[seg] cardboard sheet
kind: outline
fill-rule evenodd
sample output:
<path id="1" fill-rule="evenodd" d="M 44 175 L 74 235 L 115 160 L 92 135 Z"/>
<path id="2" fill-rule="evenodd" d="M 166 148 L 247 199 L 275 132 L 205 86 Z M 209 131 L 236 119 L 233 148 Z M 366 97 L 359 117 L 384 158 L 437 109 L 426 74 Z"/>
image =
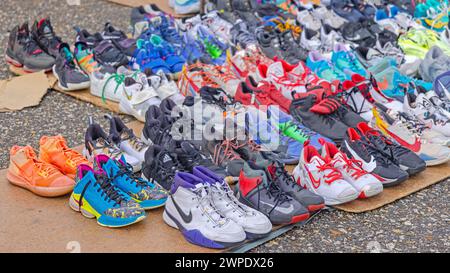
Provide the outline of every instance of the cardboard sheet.
<path id="1" fill-rule="evenodd" d="M 20 110 L 26 107 L 34 106 L 38 105 L 46 93 L 49 87 L 46 76 L 44 72 L 38 72 L 0 81 L 0 112 L 13 111 Z"/>
<path id="2" fill-rule="evenodd" d="M 176 14 L 174 10 L 170 7 L 168 3 L 170 1 L 166 0 L 107 0 L 110 2 L 130 7 L 135 7 L 148 4 L 155 4 L 162 10 L 167 13 L 172 15 L 177 18 L 188 17 L 192 16 L 191 14 L 185 15 Z"/>

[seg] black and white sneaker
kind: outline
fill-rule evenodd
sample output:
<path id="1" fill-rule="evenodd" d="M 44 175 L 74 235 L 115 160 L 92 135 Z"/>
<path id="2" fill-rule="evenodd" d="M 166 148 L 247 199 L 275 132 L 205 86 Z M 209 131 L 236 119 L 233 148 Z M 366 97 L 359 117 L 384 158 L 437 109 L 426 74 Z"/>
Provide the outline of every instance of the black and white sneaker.
<path id="1" fill-rule="evenodd" d="M 145 154 L 145 161 L 142 168 L 142 176 L 149 181 L 158 184 L 166 190 L 170 191 L 173 181 L 174 177 L 177 171 L 183 169 L 176 157 L 171 154 L 168 150 L 158 145 L 151 145 Z"/>
<path id="2" fill-rule="evenodd" d="M 408 179 L 409 176 L 407 172 L 403 170 L 378 150 L 376 146 L 363 137 L 359 135 L 355 129 L 349 128 L 345 139 L 341 146 L 341 150 L 346 153 L 349 157 L 353 158 L 361 162 L 362 168 L 366 171 L 371 173 L 377 177 L 382 183 L 384 187 L 394 186 L 403 182 Z"/>

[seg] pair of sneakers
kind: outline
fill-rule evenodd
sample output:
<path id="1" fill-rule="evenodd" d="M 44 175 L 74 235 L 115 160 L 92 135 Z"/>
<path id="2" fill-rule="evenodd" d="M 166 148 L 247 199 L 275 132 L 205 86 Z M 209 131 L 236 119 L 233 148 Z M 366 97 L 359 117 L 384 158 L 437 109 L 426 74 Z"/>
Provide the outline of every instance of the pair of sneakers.
<path id="1" fill-rule="evenodd" d="M 95 155 L 103 154 L 115 159 L 120 159 L 123 157 L 128 164 L 132 166 L 134 173 L 140 170 L 145 159 L 144 155 L 149 146 L 144 143 L 134 134 L 133 130 L 127 127 L 119 117 L 114 117 L 106 114 L 105 117 L 109 122 L 110 126 L 109 134 L 107 134 L 97 122 L 96 124 L 91 116 L 89 119 L 89 124 L 85 134 L 85 145 L 83 153 L 90 162 L 94 162 Z"/>
<path id="2" fill-rule="evenodd" d="M 99 225 L 109 227 L 121 227 L 130 225 L 138 222 L 144 219 L 146 215 L 144 210 L 157 208 L 163 206 L 167 199 L 167 192 L 158 186 L 143 179 L 133 173 L 132 168 L 125 160 L 123 156 L 121 159 L 113 159 L 104 154 L 100 154 L 94 157 L 94 168 L 84 164 L 79 165 L 77 170 L 76 183 L 74 190 L 70 197 L 69 204 L 71 208 L 88 218 L 96 218 Z"/>
<path id="3" fill-rule="evenodd" d="M 13 146 L 10 151 L 10 163 L 7 174 L 7 179 L 13 184 L 25 188 L 38 195 L 42 196 L 51 197 L 64 195 L 68 193 L 73 189 L 76 173 L 76 169 L 79 164 L 88 164 L 88 161 L 78 152 L 68 147 L 65 139 L 60 135 L 56 136 L 43 136 L 40 140 L 40 147 L 39 158 L 36 154 L 34 150 L 31 146 Z"/>
<path id="4" fill-rule="evenodd" d="M 179 172 L 175 175 L 171 189 L 170 195 L 167 201 L 163 215 L 164 222 L 170 226 L 180 230 L 187 241 L 191 243 L 210 248 L 226 248 L 240 243 L 247 239 L 253 239 L 263 237 L 270 233 L 272 228 L 272 224 L 266 216 L 260 212 L 240 202 L 234 195 L 229 185 L 219 176 L 207 168 L 202 166 L 198 166 L 193 169 L 192 173 Z"/>

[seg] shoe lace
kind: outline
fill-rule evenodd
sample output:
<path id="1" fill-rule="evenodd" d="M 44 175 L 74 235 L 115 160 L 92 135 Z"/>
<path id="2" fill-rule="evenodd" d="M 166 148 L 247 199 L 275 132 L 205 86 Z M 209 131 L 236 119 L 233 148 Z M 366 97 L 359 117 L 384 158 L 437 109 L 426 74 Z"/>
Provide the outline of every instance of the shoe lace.
<path id="1" fill-rule="evenodd" d="M 276 166 L 276 168 L 275 172 L 273 176 L 273 180 L 275 181 L 279 181 L 283 182 L 298 192 L 302 191 L 303 189 L 297 182 L 296 184 L 294 177 L 287 172 L 283 166 Z"/>
<path id="2" fill-rule="evenodd" d="M 282 123 L 280 125 L 280 130 L 284 132 L 288 131 L 288 130 L 292 129 L 297 133 L 304 138 L 309 139 L 313 136 L 317 135 L 318 134 L 305 126 L 299 127 L 298 124 L 292 121 L 288 121 L 290 122 Z"/>
<path id="3" fill-rule="evenodd" d="M 142 151 L 147 146 L 140 138 L 136 137 L 132 129 L 125 130 L 128 137 L 124 138 L 121 139 L 124 140 L 128 140 L 130 144 L 134 149 L 138 151 Z"/>
<path id="4" fill-rule="evenodd" d="M 110 75 L 105 82 L 102 89 L 102 99 L 105 104 L 106 102 L 105 94 L 106 88 L 106 87 L 111 80 L 114 80 L 116 84 L 115 88 L 114 89 L 114 93 L 117 93 L 118 88 L 122 85 L 122 88 L 126 77 L 124 74 L 119 74 L 115 73 L 111 75 Z"/>
<path id="5" fill-rule="evenodd" d="M 220 211 L 215 205 L 212 199 L 212 191 L 210 185 L 204 184 L 193 191 L 197 197 L 193 197 L 198 200 L 198 207 L 202 207 L 202 216 L 206 215 L 210 219 L 206 221 L 208 222 L 210 221 L 214 224 L 213 228 L 220 226 L 219 227 L 224 225 L 229 221 L 224 217 Z"/>
<path id="6" fill-rule="evenodd" d="M 42 53 L 43 53 L 43 51 L 39 46 L 31 37 L 27 37 L 24 44 L 24 47 L 27 53 L 34 55 L 38 55 Z"/>
<path id="7" fill-rule="evenodd" d="M 366 174 L 368 173 L 363 169 L 362 161 L 347 157 L 346 155 L 342 153 L 342 160 L 343 158 L 345 164 L 343 166 L 346 171 L 355 179 L 357 179 Z M 336 165 L 337 161 L 332 161 L 333 166 Z"/>
<path id="8" fill-rule="evenodd" d="M 101 174 L 103 175 L 97 175 L 97 179 L 96 183 L 100 186 L 99 187 L 96 192 L 101 192 L 101 197 L 103 197 L 105 201 L 111 200 L 115 203 L 114 206 L 118 206 L 123 202 L 121 201 L 125 201 L 125 198 L 117 187 L 112 183 L 112 179 L 107 177 L 108 176 Z"/>
<path id="9" fill-rule="evenodd" d="M 126 165 L 122 164 L 121 162 L 117 162 L 117 160 L 116 159 L 116 164 L 119 168 L 120 170 L 110 179 L 113 180 L 113 181 L 118 178 L 124 176 L 127 182 L 136 184 L 139 188 L 144 188 L 148 186 L 152 187 L 153 186 L 154 188 L 154 184 L 150 183 L 148 183 L 139 175 L 138 174 L 133 172 L 133 168 L 130 164 L 126 163 Z"/>
<path id="10" fill-rule="evenodd" d="M 212 193 L 219 197 L 221 199 L 225 199 L 228 201 L 226 205 L 225 204 L 226 208 L 231 207 L 229 208 L 231 209 L 222 211 L 222 213 L 226 215 L 226 214 L 229 210 L 233 210 L 233 212 L 239 212 L 240 214 L 239 218 L 243 216 L 241 215 L 250 215 L 248 214 L 254 215 L 254 212 L 251 211 L 247 209 L 238 201 L 230 187 L 222 184 L 216 183 L 211 186 Z"/>
<path id="11" fill-rule="evenodd" d="M 220 165 L 221 164 L 225 161 L 231 161 L 240 159 L 240 156 L 233 150 L 243 146 L 237 145 L 236 144 L 234 140 L 230 140 L 226 139 L 221 142 L 215 146 L 213 156 L 213 160 L 216 165 Z"/>
<path id="12" fill-rule="evenodd" d="M 216 45 L 207 38 L 206 37 L 203 41 L 203 44 L 204 42 L 206 52 L 209 54 L 212 59 L 216 59 L 220 57 L 222 55 L 223 51 Z"/>
<path id="13" fill-rule="evenodd" d="M 364 70 L 359 63 L 355 56 L 349 52 L 346 52 L 348 53 L 344 55 L 344 59 L 348 61 L 347 62 L 349 65 L 349 69 L 354 72 L 361 71 L 359 70 Z"/>
<path id="14" fill-rule="evenodd" d="M 335 181 L 339 179 L 342 179 L 342 173 L 336 168 L 335 168 L 331 162 L 327 162 L 329 163 L 317 164 L 318 171 L 324 174 L 325 182 L 330 185 Z"/>

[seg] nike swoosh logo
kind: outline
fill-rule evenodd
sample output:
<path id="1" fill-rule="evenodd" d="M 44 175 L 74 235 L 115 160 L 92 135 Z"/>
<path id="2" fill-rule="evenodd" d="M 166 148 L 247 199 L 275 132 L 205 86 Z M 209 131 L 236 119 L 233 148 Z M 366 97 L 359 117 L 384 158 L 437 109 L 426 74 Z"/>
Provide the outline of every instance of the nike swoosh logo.
<path id="1" fill-rule="evenodd" d="M 421 144 L 420 139 L 416 137 L 415 140 L 414 144 L 411 144 L 407 142 L 395 134 L 388 130 L 388 128 L 382 124 L 379 124 L 385 132 L 387 132 L 389 135 L 390 136 L 400 144 L 405 147 L 409 149 L 414 152 L 419 152 L 421 148 Z"/>
<path id="2" fill-rule="evenodd" d="M 293 212 L 294 208 L 294 207 L 291 203 L 290 206 L 286 208 L 280 207 L 278 206 L 274 208 L 274 205 L 267 203 L 263 201 L 260 201 L 260 203 L 264 204 L 273 208 L 277 211 L 284 214 L 288 214 Z"/>
<path id="3" fill-rule="evenodd" d="M 369 172 L 372 172 L 377 166 L 376 162 L 373 156 L 371 156 L 371 158 L 369 162 L 368 162 L 363 159 L 353 150 L 352 150 L 348 144 L 347 140 L 345 143 L 348 150 L 352 155 L 353 158 L 362 162 L 365 170 Z"/>
<path id="4" fill-rule="evenodd" d="M 186 215 L 183 210 L 179 207 L 175 200 L 175 199 L 172 194 L 172 198 L 171 198 L 176 209 L 182 218 L 185 223 L 190 223 L 192 220 L 192 213 L 193 212 L 189 211 L 189 215 Z"/>
<path id="5" fill-rule="evenodd" d="M 305 164 L 305 168 L 307 172 L 311 182 L 314 188 L 316 189 L 320 186 L 321 182 L 320 177 L 317 181 L 307 167 Z"/>

